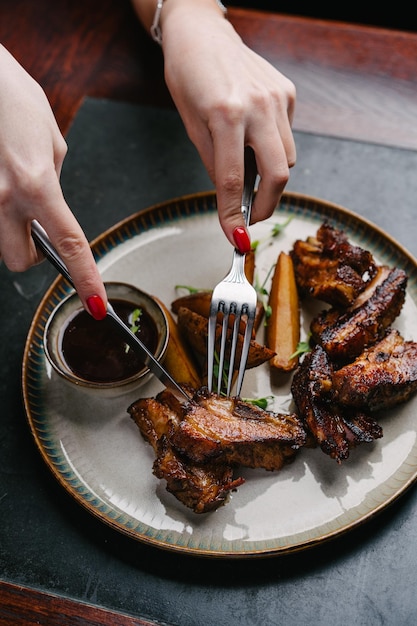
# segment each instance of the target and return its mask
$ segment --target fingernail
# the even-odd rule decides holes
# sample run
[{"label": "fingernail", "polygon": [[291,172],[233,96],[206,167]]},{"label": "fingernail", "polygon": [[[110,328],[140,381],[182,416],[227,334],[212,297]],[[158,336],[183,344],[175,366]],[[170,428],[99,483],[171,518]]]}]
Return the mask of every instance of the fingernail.
[{"label": "fingernail", "polygon": [[251,247],[251,242],[247,232],[243,227],[236,227],[233,232],[233,237],[235,244],[237,248],[241,254],[245,254],[249,252]]},{"label": "fingernail", "polygon": [[105,318],[107,311],[105,305],[103,301],[99,295],[93,295],[86,299],[87,305],[90,312],[94,319],[101,320]]}]

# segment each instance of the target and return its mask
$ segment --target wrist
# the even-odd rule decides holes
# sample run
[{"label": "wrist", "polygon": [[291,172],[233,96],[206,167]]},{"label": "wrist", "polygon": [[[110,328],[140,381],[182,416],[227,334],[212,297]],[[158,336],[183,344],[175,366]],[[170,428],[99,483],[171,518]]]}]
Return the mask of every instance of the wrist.
[{"label": "wrist", "polygon": [[[156,0],[156,6],[152,24],[150,28],[150,33],[153,39],[160,45],[162,45],[162,37],[163,23],[166,18],[166,14],[177,9],[187,9],[187,4],[193,8],[196,8],[197,0],[170,0]],[[198,9],[206,8],[215,10],[225,18],[227,14],[227,9],[221,0],[198,0]]]}]

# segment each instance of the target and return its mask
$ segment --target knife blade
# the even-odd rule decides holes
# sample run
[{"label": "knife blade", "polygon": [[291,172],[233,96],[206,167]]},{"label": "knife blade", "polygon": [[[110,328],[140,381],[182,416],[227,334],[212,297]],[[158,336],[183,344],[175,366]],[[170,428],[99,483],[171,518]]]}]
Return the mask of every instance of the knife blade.
[{"label": "knife blade", "polygon": [[[157,360],[142,341],[138,338],[116,313],[110,302],[107,303],[107,316],[115,323],[115,327],[123,334],[124,340],[132,349],[136,351],[145,364],[159,380],[177,394],[179,394],[188,401],[193,400],[188,394],[172,377],[169,373]],[[50,240],[44,228],[34,219],[31,224],[31,234],[36,244],[48,260],[71,285],[75,288],[72,278],[65,264]]]}]

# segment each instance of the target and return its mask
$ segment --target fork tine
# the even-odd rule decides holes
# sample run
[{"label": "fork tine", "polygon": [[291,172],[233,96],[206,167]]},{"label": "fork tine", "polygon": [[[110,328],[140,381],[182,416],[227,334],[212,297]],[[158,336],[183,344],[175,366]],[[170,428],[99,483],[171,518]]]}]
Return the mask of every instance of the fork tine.
[{"label": "fork tine", "polygon": [[243,343],[239,369],[237,382],[236,389],[236,395],[240,396],[247,362],[250,344],[254,322],[254,315],[248,310],[248,318],[246,324],[244,339]]},{"label": "fork tine", "polygon": [[[223,317],[221,338],[221,342],[219,360],[218,369],[217,382],[218,394],[220,394],[222,385],[224,366],[225,361],[226,343],[228,327],[230,311],[230,308],[227,312],[223,310]],[[229,371],[230,369],[230,363],[229,365]]]},{"label": "fork tine", "polygon": [[234,365],[235,361],[236,349],[238,341],[239,331],[241,318],[241,314],[236,311],[233,327],[231,342],[231,346],[229,364],[229,368],[227,382],[227,396],[230,396],[231,389],[233,381],[235,368]]},{"label": "fork tine", "polygon": [[211,304],[209,319],[208,330],[208,344],[207,348],[208,354],[208,367],[207,372],[208,384],[208,388],[211,393],[212,389],[214,369],[214,358],[215,346],[216,332],[217,316],[218,308],[213,301]]}]

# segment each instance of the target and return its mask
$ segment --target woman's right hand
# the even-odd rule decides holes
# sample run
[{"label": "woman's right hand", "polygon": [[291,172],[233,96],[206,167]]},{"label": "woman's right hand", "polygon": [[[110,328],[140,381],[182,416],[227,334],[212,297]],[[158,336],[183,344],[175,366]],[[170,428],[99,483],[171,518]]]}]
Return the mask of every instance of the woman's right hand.
[{"label": "woman's right hand", "polygon": [[43,257],[38,251],[31,236],[31,223],[35,218],[47,232],[52,243],[66,264],[84,306],[98,320],[105,316],[107,299],[105,289],[86,237],[64,198],[59,180],[62,166],[67,150],[66,143],[60,132],[47,98],[41,87],[19,64],[4,47],[0,45],[0,256],[10,271],[21,272],[40,262]]},{"label": "woman's right hand", "polygon": [[289,178],[290,169],[296,163],[296,148],[292,128],[296,97],[295,85],[266,60],[247,46],[216,4],[215,0],[178,0],[165,2],[161,15],[163,52],[166,82],[190,138],[196,147],[216,189],[217,203],[220,223],[228,240],[245,253],[250,247],[249,233],[245,226],[241,208],[244,174],[244,152],[246,146],[251,146],[254,152],[260,180],[251,214],[251,224],[270,217],[278,204]]}]

